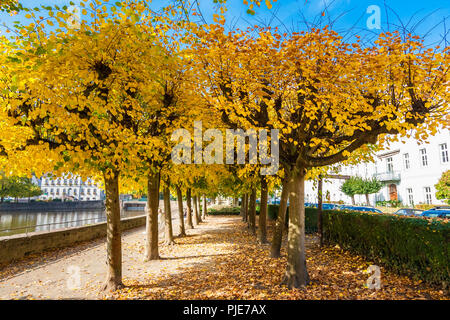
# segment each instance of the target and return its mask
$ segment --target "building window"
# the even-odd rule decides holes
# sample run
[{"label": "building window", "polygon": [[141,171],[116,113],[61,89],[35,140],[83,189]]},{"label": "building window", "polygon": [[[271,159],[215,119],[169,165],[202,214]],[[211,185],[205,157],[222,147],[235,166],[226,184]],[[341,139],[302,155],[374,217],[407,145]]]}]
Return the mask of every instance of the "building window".
[{"label": "building window", "polygon": [[447,143],[444,143],[439,145],[441,158],[441,162],[443,163],[447,163],[449,160],[448,152]]},{"label": "building window", "polygon": [[387,172],[393,172],[393,161],[392,157],[390,157],[386,159],[387,163]]},{"label": "building window", "polygon": [[413,193],[413,189],[411,188],[407,188],[407,193],[409,205],[413,206],[414,204]]},{"label": "building window", "polygon": [[428,166],[428,162],[427,155],[425,147],[424,149],[420,149],[421,159],[422,166],[424,167]]},{"label": "building window", "polygon": [[431,187],[426,187],[424,188],[425,190],[425,199],[427,204],[432,204],[432,200]]},{"label": "building window", "polygon": [[410,167],[409,153],[405,153],[404,155],[403,153],[404,163],[404,167],[406,170],[411,168]]}]

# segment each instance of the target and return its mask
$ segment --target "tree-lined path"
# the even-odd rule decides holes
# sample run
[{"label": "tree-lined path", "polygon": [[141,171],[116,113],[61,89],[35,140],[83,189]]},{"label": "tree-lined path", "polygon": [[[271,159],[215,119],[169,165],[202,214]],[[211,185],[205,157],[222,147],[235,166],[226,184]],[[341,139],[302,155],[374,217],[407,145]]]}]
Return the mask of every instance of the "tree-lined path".
[{"label": "tree-lined path", "polygon": [[[365,288],[365,284],[369,275],[364,272],[372,263],[335,247],[327,247],[322,250],[318,248],[317,236],[307,235],[306,242],[311,281],[306,289],[298,289],[288,290],[286,286],[279,285],[284,274],[286,259],[286,253],[284,245],[281,259],[270,259],[267,245],[259,245],[239,217],[218,216],[208,218],[194,229],[187,230],[187,237],[175,238],[176,245],[168,246],[161,246],[160,254],[162,259],[144,262],[142,256],[145,249],[143,227],[125,233],[123,237],[123,274],[125,287],[111,294],[106,294],[100,289],[106,275],[104,264],[105,259],[104,240],[99,240],[29,258],[13,265],[0,269],[0,299],[74,299],[262,299],[448,299],[441,290],[410,279],[406,277],[395,275],[381,268],[382,288],[378,291]],[[81,288],[73,290],[67,289],[68,269],[71,265],[80,267]],[[272,229],[271,224],[268,231],[270,236]]]}]

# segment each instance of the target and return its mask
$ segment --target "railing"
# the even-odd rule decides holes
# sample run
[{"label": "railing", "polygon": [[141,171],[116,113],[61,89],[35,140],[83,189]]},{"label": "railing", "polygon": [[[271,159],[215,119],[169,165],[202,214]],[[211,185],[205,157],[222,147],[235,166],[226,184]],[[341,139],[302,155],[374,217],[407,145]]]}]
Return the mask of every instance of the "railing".
[{"label": "railing", "polygon": [[399,171],[390,171],[392,172],[376,173],[375,172],[374,177],[378,180],[383,182],[390,181],[400,181],[401,179],[401,175]]}]

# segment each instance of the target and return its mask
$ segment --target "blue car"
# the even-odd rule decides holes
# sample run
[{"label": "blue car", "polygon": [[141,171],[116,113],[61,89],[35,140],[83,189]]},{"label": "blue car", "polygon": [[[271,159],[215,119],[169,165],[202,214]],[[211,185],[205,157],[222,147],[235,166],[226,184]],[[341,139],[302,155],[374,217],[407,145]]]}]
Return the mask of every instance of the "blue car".
[{"label": "blue car", "polygon": [[416,216],[414,217],[420,216],[423,212],[423,210],[416,209],[410,208],[402,208],[393,213],[401,216]]},{"label": "blue car", "polygon": [[345,205],[340,207],[341,210],[347,209],[348,210],[358,211],[367,212],[382,213],[382,211],[378,209],[370,207],[356,206],[351,206],[349,205],[345,206]]},{"label": "blue car", "polygon": [[422,217],[435,218],[435,217],[440,218],[450,218],[450,207],[436,207],[429,210],[424,211],[421,215]]},{"label": "blue car", "polygon": [[[337,204],[325,203],[322,204],[322,209],[325,210],[333,210],[340,209],[341,205]],[[318,206],[318,204],[316,203],[305,203],[305,207],[312,207],[317,208]]]}]

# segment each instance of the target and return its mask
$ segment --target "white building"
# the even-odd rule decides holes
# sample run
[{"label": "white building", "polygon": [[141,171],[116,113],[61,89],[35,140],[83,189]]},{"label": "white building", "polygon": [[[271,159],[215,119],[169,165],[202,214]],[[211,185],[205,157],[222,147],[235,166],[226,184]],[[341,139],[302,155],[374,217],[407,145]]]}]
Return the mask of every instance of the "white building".
[{"label": "white building", "polygon": [[[371,195],[370,200],[371,205],[375,205],[376,201],[400,200],[403,205],[424,204],[444,204],[442,200],[437,200],[435,196],[435,186],[444,171],[450,170],[450,129],[443,129],[434,136],[430,137],[426,143],[418,144],[414,138],[401,138],[399,142],[391,143],[388,149],[377,154],[374,163],[362,163],[356,166],[346,166],[339,172],[344,178],[350,176],[359,176],[365,178],[375,177],[385,184],[379,193]],[[351,205],[351,198],[340,192],[340,187],[346,179],[330,179],[323,184],[324,201],[328,201],[325,196],[328,192],[330,201],[342,201]],[[317,187],[309,180],[305,187],[305,202],[317,202]],[[360,204],[366,204],[365,195],[355,196],[355,203]]]},{"label": "white building", "polygon": [[93,180],[89,178],[84,181],[79,177],[68,174],[61,177],[53,177],[55,178],[42,177],[39,181],[39,185],[44,193],[38,198],[42,200],[51,200],[55,199],[68,200],[78,200],[82,201],[97,200],[101,200],[105,197],[103,191],[97,186]]}]

